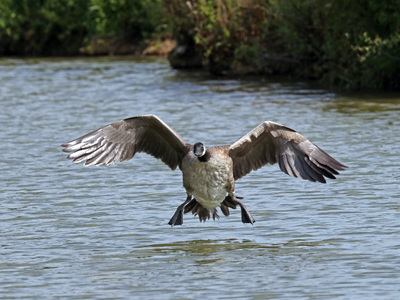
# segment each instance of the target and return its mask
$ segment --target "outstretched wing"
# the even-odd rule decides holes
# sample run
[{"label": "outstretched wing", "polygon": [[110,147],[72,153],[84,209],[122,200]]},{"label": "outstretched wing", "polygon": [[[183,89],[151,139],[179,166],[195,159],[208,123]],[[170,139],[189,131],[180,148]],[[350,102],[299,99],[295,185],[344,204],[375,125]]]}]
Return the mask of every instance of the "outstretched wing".
[{"label": "outstretched wing", "polygon": [[97,165],[109,165],[119,161],[126,161],[130,159],[138,152],[144,152],[162,160],[166,164],[173,170],[181,164],[183,158],[189,149],[189,145],[174,131],[171,128],[155,115],[145,115],[130,118],[115,122],[62,145],[64,152],[72,152],[67,158],[73,159],[75,163],[85,162],[84,166]]},{"label": "outstretched wing", "polygon": [[315,182],[326,182],[324,176],[333,179],[337,178],[333,175],[338,175],[338,170],[343,170],[347,167],[333,158],[306,138],[295,131],[289,128],[279,124],[271,122],[263,122],[251,131],[230,145],[229,152],[234,164],[234,176],[235,180],[242,177],[252,171],[260,168],[266,164],[274,164],[278,162],[280,169],[285,173],[291,176],[306,179]]}]

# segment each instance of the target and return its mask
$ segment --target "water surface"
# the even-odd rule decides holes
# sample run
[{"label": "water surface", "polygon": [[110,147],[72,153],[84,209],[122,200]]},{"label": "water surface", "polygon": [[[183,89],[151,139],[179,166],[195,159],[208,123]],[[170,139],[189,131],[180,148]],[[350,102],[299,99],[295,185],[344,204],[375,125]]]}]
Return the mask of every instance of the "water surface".
[{"label": "water surface", "polygon": [[[0,298],[5,299],[213,299],[397,299],[400,295],[400,192],[399,185],[400,123],[400,95],[340,95],[296,81],[274,81],[260,78],[234,79],[213,78],[201,72],[172,71],[164,59],[117,58],[0,60],[0,150],[1,154],[0,167]],[[229,144],[266,119],[294,128],[349,167],[338,179],[319,184],[289,177],[276,166],[267,166],[237,181],[237,191],[256,220],[254,226],[240,223],[240,211],[233,211],[230,216],[203,223],[191,215],[185,215],[183,226],[171,227],[166,224],[177,207],[186,197],[178,170],[173,172],[164,164],[145,154],[139,154],[131,161],[108,167],[85,168],[67,161],[59,145],[118,119],[149,113],[158,115],[190,143],[201,141],[207,145]]]}]

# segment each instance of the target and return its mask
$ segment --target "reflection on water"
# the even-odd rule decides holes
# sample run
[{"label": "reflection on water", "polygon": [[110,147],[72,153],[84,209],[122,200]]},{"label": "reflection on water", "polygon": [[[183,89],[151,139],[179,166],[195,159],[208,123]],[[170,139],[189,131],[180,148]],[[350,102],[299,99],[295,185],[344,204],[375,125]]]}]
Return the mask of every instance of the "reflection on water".
[{"label": "reflection on water", "polygon": [[400,111],[399,103],[400,101],[398,96],[388,94],[384,99],[381,95],[373,98],[369,97],[356,98],[352,97],[339,97],[336,101],[331,103],[325,107],[325,110],[335,110],[341,113],[381,113],[387,111]]},{"label": "reflection on water", "polygon": [[[396,299],[399,293],[400,262],[399,199],[400,95],[337,95],[301,82],[287,80],[273,81],[263,78],[229,79],[215,78],[201,72],[171,70],[164,59],[115,58],[0,60],[1,144],[0,176],[1,200],[0,295],[2,299],[70,298],[77,299],[158,299],[239,298],[260,299],[285,298]],[[85,168],[67,161],[60,144],[104,125],[123,118],[148,113],[157,114],[190,143],[202,141],[207,145],[229,144],[264,120],[279,122],[295,129],[350,167],[335,180],[322,185],[291,178],[282,173],[277,166],[267,166],[237,181],[237,191],[256,220],[254,225],[240,223],[240,211],[234,210],[230,216],[202,223],[190,214],[185,215],[183,226],[171,228],[167,223],[177,207],[186,197],[179,174],[151,157],[139,154],[130,162],[107,167]]]}]

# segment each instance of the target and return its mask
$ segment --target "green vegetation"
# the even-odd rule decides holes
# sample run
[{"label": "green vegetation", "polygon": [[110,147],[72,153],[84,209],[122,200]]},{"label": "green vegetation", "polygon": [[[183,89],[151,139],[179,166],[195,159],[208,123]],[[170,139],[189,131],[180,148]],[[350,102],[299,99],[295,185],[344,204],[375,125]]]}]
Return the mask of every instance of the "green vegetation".
[{"label": "green vegetation", "polygon": [[268,1],[262,0],[239,1],[231,0],[219,0],[213,1],[200,0],[183,2],[175,1],[164,1],[166,9],[171,17],[175,37],[177,37],[179,43],[187,44],[193,41],[202,51],[204,58],[204,64],[208,67],[211,72],[218,74],[230,74],[237,73],[239,65],[250,66],[258,59],[261,43],[265,35],[264,31],[268,29],[267,15]]},{"label": "green vegetation", "polygon": [[159,40],[172,35],[179,43],[193,49],[203,57],[203,64],[211,73],[232,75],[243,74],[281,74],[316,79],[332,86],[339,86],[351,89],[400,89],[400,5],[398,0],[363,0],[359,1],[337,0],[120,0],[0,0],[0,55],[55,55],[78,54],[81,48],[87,54],[99,53],[92,49],[100,39],[102,43],[115,43],[115,39],[137,45],[143,46],[144,41]]},{"label": "green vegetation", "polygon": [[305,77],[321,79],[325,82],[335,86],[339,85],[354,89],[361,88],[400,88],[400,4],[398,0],[386,0],[382,1],[374,0],[353,1],[341,0],[320,0],[312,1],[290,0],[276,1],[276,10],[280,12],[275,21],[275,31],[281,43],[279,53],[287,53],[297,61],[304,61],[301,68],[296,68],[295,72]]},{"label": "green vegetation", "polygon": [[90,43],[91,39],[115,37],[138,42],[143,40],[160,31],[163,27],[165,20],[160,0],[0,0],[0,54],[25,55],[63,55],[78,54],[81,47]]},{"label": "green vegetation", "polygon": [[192,0],[185,3],[174,1],[167,1],[166,8],[170,15],[178,42],[183,43],[191,37],[202,50],[205,64],[211,72],[219,74],[240,74],[244,73],[273,74],[285,74],[307,78],[318,79],[332,86],[340,86],[352,89],[369,88],[369,89],[400,88],[400,5],[398,0],[368,0],[358,1],[336,0],[216,0]]}]

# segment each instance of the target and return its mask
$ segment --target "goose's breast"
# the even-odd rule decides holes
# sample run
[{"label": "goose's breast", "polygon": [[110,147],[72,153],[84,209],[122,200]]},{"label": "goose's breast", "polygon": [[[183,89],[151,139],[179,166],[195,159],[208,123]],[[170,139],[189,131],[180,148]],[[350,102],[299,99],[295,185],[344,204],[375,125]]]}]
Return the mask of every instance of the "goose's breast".
[{"label": "goose's breast", "polygon": [[192,155],[185,156],[182,166],[183,178],[184,186],[188,192],[192,194],[200,204],[204,207],[211,210],[218,206],[224,200],[228,190],[228,186],[230,186],[230,180],[233,180],[232,169],[232,160],[226,156],[214,153],[207,162],[200,162],[196,156]]}]

